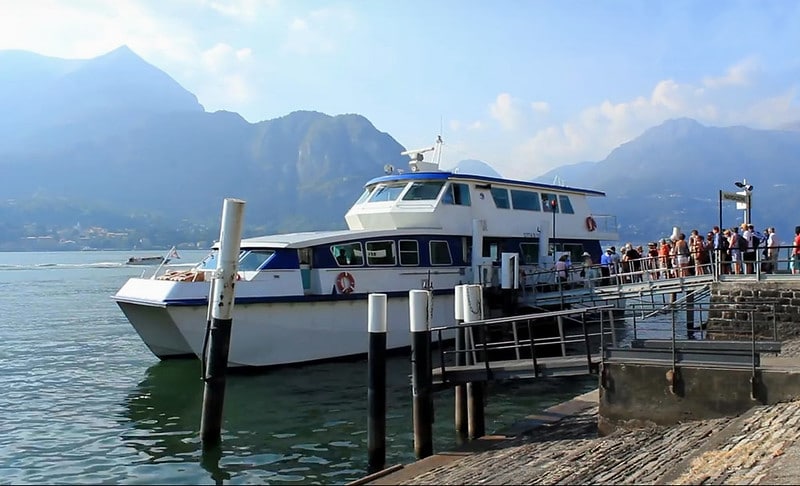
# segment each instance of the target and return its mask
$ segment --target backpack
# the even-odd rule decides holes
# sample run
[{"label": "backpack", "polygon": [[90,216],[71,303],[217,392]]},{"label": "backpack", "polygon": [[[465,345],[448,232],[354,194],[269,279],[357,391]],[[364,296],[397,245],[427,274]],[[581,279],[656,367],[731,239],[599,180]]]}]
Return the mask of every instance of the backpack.
[{"label": "backpack", "polygon": [[742,252],[744,252],[748,250],[748,244],[746,240],[741,235],[737,234],[736,237],[738,249]]}]

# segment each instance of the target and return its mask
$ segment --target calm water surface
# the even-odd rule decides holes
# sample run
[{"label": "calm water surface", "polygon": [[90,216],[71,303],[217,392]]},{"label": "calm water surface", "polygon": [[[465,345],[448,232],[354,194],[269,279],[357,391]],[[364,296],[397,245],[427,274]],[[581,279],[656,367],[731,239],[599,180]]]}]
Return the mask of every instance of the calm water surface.
[{"label": "calm water surface", "polygon": [[[342,484],[366,475],[367,361],[286,368],[252,376],[228,376],[225,400],[222,447],[218,457],[204,456],[198,439],[203,387],[199,360],[160,361],[149,352],[110,296],[130,277],[141,275],[145,268],[124,265],[131,252],[90,252],[0,253],[0,483],[27,484],[123,483],[128,484]],[[487,433],[500,431],[518,419],[596,387],[596,380],[590,377],[525,384],[498,384],[491,387],[487,405]],[[409,358],[396,357],[388,364],[387,466],[414,461]],[[458,445],[453,430],[452,393],[438,393],[435,398],[435,451],[443,451]],[[199,260],[206,252],[181,252],[183,263]]]}]

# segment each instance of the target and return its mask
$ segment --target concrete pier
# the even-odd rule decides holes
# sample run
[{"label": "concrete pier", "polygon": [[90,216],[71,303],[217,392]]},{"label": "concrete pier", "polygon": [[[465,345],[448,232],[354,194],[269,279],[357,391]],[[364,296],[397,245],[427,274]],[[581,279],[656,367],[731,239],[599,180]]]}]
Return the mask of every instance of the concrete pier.
[{"label": "concrete pier", "polygon": [[[486,436],[455,451],[436,454],[416,463],[395,467],[385,475],[374,475],[360,484],[721,484],[800,484],[800,400],[792,400],[770,405],[757,405],[740,415],[683,422],[676,425],[621,428],[604,437],[598,431],[598,392],[594,391],[520,421],[505,435]],[[780,357],[769,358],[783,361],[786,367],[800,366],[800,340],[784,342]]]}]

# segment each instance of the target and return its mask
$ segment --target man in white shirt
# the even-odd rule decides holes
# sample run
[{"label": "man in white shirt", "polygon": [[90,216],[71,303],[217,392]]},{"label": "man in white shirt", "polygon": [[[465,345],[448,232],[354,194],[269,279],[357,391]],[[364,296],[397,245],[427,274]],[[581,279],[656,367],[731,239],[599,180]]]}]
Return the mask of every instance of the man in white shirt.
[{"label": "man in white shirt", "polygon": [[741,225],[742,231],[741,237],[747,242],[747,248],[742,256],[742,259],[744,263],[744,274],[753,274],[754,272],[755,251],[752,240],[753,234],[751,229],[751,225],[743,224]]},{"label": "man in white shirt", "polygon": [[768,227],[767,247],[768,269],[768,273],[774,273],[777,268],[777,263],[779,251],[780,242],[775,232],[775,227]]}]

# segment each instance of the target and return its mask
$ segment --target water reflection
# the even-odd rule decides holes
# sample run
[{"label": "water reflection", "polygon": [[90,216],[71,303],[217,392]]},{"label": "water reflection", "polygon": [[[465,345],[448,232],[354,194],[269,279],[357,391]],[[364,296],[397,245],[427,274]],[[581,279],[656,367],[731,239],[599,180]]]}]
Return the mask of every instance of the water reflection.
[{"label": "water reflection", "polygon": [[[144,378],[126,399],[124,417],[126,432],[122,436],[124,443],[137,451],[139,464],[158,465],[159,483],[166,476],[179,478],[172,482],[221,484],[228,481],[265,484],[341,484],[364,477],[367,469],[367,366],[365,361],[286,368],[257,375],[228,375],[223,416],[222,445],[216,450],[203,451],[199,436],[203,389],[199,361],[163,361],[149,368]],[[594,377],[566,380],[544,380],[534,383],[495,383],[490,386],[487,404],[487,433],[493,433],[527,415],[596,387]],[[386,466],[414,461],[409,357],[396,357],[387,362]],[[453,393],[435,393],[434,451],[452,450],[460,439],[453,427]]]},{"label": "water reflection", "polygon": [[[127,398],[125,412],[130,432],[123,436],[124,443],[135,448],[147,463],[200,463],[215,483],[243,475],[262,482],[296,482],[339,483],[360,478],[366,471],[366,363],[362,361],[282,369],[257,375],[228,375],[226,385],[221,449],[204,452],[199,437],[203,390],[199,363],[195,361],[164,361],[149,368],[145,377]],[[403,424],[409,417],[406,360],[394,360],[387,374],[393,378],[386,394],[395,401],[387,411],[387,422],[397,422],[396,429],[410,432],[412,426]],[[387,437],[387,447],[396,440],[404,450],[399,459],[406,462],[413,451],[402,434]]]}]

